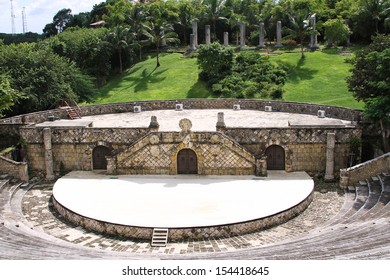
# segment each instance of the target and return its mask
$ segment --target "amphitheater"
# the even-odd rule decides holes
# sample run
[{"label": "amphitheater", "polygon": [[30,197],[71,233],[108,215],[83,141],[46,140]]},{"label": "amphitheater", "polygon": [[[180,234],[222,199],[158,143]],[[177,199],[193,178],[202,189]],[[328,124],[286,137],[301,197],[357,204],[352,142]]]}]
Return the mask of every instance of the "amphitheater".
[{"label": "amphitheater", "polygon": [[[1,120],[0,130],[4,143],[20,135],[27,143],[25,160],[21,162],[14,161],[11,155],[0,156],[0,259],[246,259],[296,259],[390,259],[390,203],[390,154],[347,168],[349,160],[349,137],[361,137],[360,112],[341,108],[309,104],[246,100],[175,100],[87,106],[79,108],[63,108]],[[199,182],[205,178],[215,178],[228,181],[245,178],[256,184],[275,181],[291,186],[296,174],[306,174],[305,177],[322,175],[334,184],[319,184],[302,196],[302,202],[297,202],[284,211],[271,215],[272,225],[264,226],[253,229],[252,216],[249,230],[235,232],[230,226],[228,235],[224,224],[218,235],[201,235],[203,226],[194,227],[185,238],[172,238],[163,246],[152,246],[150,238],[112,234],[108,231],[99,232],[79,224],[60,211],[53,193],[59,183],[70,177],[87,180],[88,176],[108,180],[128,178],[133,181],[151,178],[187,180],[191,178]],[[178,159],[182,150],[192,152],[197,164],[183,168]],[[276,202],[289,195],[286,188],[274,198]],[[287,211],[299,206],[299,211],[291,213]],[[251,193],[243,190],[248,202]],[[238,207],[229,216],[241,211]],[[77,111],[78,116],[73,116],[73,110]]]}]

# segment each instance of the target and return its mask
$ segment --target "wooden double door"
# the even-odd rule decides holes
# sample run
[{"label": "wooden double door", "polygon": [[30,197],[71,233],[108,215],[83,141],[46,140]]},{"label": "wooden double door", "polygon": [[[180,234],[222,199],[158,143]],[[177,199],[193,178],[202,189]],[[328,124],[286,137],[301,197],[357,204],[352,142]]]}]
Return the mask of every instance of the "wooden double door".
[{"label": "wooden double door", "polygon": [[196,153],[193,150],[189,149],[184,149],[180,151],[179,152],[177,156],[177,173],[180,174],[198,174],[198,162]]}]

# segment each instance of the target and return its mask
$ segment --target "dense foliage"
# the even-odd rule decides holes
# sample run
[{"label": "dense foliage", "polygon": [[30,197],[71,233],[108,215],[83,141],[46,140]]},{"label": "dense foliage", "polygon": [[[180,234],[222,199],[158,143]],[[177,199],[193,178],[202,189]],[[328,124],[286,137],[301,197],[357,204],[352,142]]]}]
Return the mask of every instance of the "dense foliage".
[{"label": "dense foliage", "polygon": [[373,42],[366,48],[357,53],[355,58],[351,60],[353,67],[351,71],[352,75],[347,80],[349,88],[357,100],[362,100],[365,104],[365,109],[366,115],[372,119],[380,121],[382,129],[385,151],[390,151],[390,147],[389,143],[390,139],[390,132],[387,125],[390,125],[390,36],[379,35],[379,36],[374,37]]},{"label": "dense foliage", "polygon": [[233,64],[233,50],[230,48],[226,48],[218,43],[213,43],[209,45],[202,45],[199,50],[198,55],[198,64],[201,71],[199,75],[200,79],[207,82],[210,86],[218,82],[231,73],[231,69]]},{"label": "dense foliage", "polygon": [[82,73],[75,65],[70,63],[65,59],[53,53],[49,47],[38,46],[32,43],[23,43],[23,44],[4,46],[0,46],[0,59],[1,73],[5,73],[2,77],[2,88],[13,96],[23,96],[22,99],[13,98],[10,102],[15,103],[11,109],[13,114],[18,114],[48,109],[61,99],[87,100],[94,95],[96,91],[92,79]]},{"label": "dense foliage", "polygon": [[261,56],[259,53],[243,52],[238,54],[234,61],[231,72],[222,80],[212,85],[212,91],[216,96],[230,98],[273,98],[271,99],[281,98],[283,92],[282,87],[286,81],[287,77],[287,71],[281,67],[270,62],[269,57]]}]

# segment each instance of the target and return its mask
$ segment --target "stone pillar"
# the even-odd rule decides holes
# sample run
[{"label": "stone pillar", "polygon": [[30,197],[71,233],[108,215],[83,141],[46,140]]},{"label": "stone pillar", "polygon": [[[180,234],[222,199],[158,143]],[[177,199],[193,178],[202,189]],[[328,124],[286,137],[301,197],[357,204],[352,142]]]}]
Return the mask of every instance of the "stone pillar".
[{"label": "stone pillar", "polygon": [[198,21],[194,20],[192,22],[192,33],[194,36],[194,45],[196,49],[199,47],[198,42],[198,27],[197,22]]},{"label": "stone pillar", "polygon": [[[313,49],[317,49],[318,47],[317,34],[311,34],[310,39],[310,48]],[[315,14],[310,17],[310,22],[312,29],[312,31],[315,32],[316,30],[316,14]]]},{"label": "stone pillar", "polygon": [[194,34],[190,34],[190,51],[194,51],[196,50],[195,41],[195,36]]},{"label": "stone pillar", "polygon": [[211,43],[211,36],[210,29],[210,25],[206,25],[205,28],[205,41],[206,45],[207,45]]},{"label": "stone pillar", "polygon": [[224,46],[227,47],[229,46],[229,33],[228,32],[224,32]]},{"label": "stone pillar", "polygon": [[219,111],[218,116],[216,127],[217,131],[223,131],[226,127],[226,125],[224,121],[224,113]]},{"label": "stone pillar", "polygon": [[326,165],[325,176],[325,180],[333,180],[334,178],[334,159],[335,139],[335,133],[328,133],[327,136],[326,158]]},{"label": "stone pillar", "polygon": [[265,35],[264,24],[265,23],[261,22],[259,28],[259,43],[258,48],[265,48],[264,39]]},{"label": "stone pillar", "polygon": [[107,164],[107,174],[111,174],[112,175],[116,174],[117,169],[116,168],[116,161],[115,157],[111,156],[106,156]]},{"label": "stone pillar", "polygon": [[240,26],[240,48],[246,47],[245,46],[245,23],[242,23],[241,21]]},{"label": "stone pillar", "polygon": [[[349,33],[347,37],[347,46],[350,46],[351,45],[350,36],[352,34]],[[346,18],[345,23],[349,29],[349,20],[347,19]]]},{"label": "stone pillar", "polygon": [[282,43],[281,45],[282,33],[282,26],[281,21],[277,21],[277,26],[276,35],[277,41],[275,47],[283,47]]},{"label": "stone pillar", "polygon": [[151,116],[151,121],[149,127],[150,131],[153,132],[158,132],[159,128],[159,124],[157,120],[157,117],[155,116]]},{"label": "stone pillar", "polygon": [[266,177],[267,175],[267,160],[266,156],[262,156],[264,157],[258,158],[256,160],[256,165],[255,176],[262,177]]},{"label": "stone pillar", "polygon": [[46,179],[51,180],[55,178],[54,174],[53,165],[52,145],[51,138],[51,129],[49,128],[44,128],[43,131],[43,136],[45,152],[45,156],[46,174]]}]

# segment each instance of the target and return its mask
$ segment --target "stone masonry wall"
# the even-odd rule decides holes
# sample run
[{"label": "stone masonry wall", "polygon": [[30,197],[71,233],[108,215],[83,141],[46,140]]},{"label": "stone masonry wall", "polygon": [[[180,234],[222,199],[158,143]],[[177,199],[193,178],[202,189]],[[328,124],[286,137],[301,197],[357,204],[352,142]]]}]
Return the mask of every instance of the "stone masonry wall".
[{"label": "stone masonry wall", "polygon": [[286,161],[286,170],[291,171],[299,171],[304,170],[310,172],[320,172],[325,170],[326,162],[326,155],[327,133],[336,133],[335,162],[335,171],[339,170],[347,165],[349,150],[349,142],[352,137],[361,137],[361,130],[357,128],[324,128],[314,127],[312,128],[274,128],[268,129],[246,128],[226,128],[225,134],[236,141],[257,157],[264,155],[267,148],[272,145],[278,145],[284,148]]},{"label": "stone masonry wall", "polygon": [[342,169],[340,172],[340,187],[345,188],[352,186],[357,183],[361,180],[364,180],[377,175],[381,173],[386,173],[390,172],[390,153],[388,153],[369,161],[360,164],[346,169]]},{"label": "stone masonry wall", "polygon": [[255,158],[249,152],[226,137],[222,134],[217,132],[214,133],[210,132],[195,133],[191,132],[187,134],[175,132],[161,132],[159,133],[151,133],[144,137],[127,149],[115,156],[116,170],[112,170],[113,173],[124,174],[177,174],[177,155],[180,150],[187,148],[191,149],[196,153],[198,160],[198,174],[207,175],[213,174],[224,175],[253,175],[255,172]]}]

